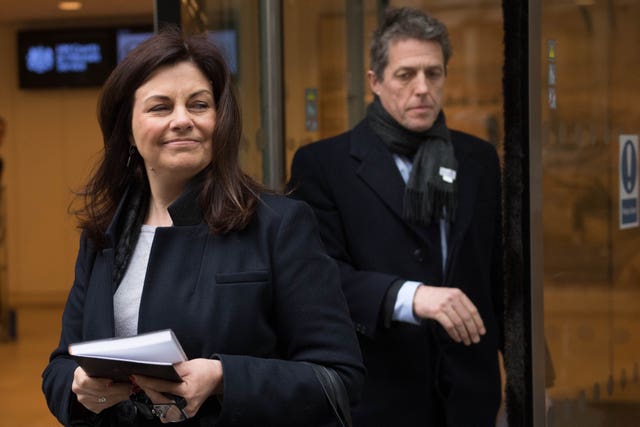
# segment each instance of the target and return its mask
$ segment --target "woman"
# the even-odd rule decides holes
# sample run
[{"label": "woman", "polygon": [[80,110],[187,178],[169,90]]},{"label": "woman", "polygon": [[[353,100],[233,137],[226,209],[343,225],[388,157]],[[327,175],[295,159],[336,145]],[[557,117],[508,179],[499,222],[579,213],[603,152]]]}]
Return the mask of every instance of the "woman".
[{"label": "woman", "polygon": [[[355,333],[340,289],[337,268],[321,247],[312,211],[304,204],[264,191],[238,168],[238,148],[241,135],[240,113],[227,67],[219,51],[203,37],[183,38],[177,30],[161,32],[136,48],[118,65],[104,85],[97,111],[105,145],[103,157],[83,193],[84,206],[78,211],[82,232],[74,282],[65,308],[60,342],[43,374],[43,389],[50,409],[63,425],[152,425],[186,419],[183,425],[214,426],[239,425],[309,426],[330,422],[333,413],[312,367],[322,364],[339,374],[352,402],[359,395],[364,371]],[[130,383],[114,383],[107,378],[91,378],[67,355],[69,343],[155,331],[172,328],[190,359],[175,366],[183,381],[175,383],[135,375]],[[184,402],[182,412],[169,405],[169,411],[149,411],[153,404],[171,404]]]}]

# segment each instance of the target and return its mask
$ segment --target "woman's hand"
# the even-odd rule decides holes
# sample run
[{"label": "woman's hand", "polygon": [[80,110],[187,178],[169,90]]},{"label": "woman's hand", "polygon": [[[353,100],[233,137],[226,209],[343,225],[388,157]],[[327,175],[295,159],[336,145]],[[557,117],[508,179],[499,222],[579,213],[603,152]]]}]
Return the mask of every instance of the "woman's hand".
[{"label": "woman's hand", "polygon": [[184,411],[189,418],[194,416],[198,411],[206,399],[213,395],[221,395],[223,391],[223,374],[221,362],[217,360],[200,358],[184,362],[175,365],[175,369],[182,379],[182,384],[138,375],[132,376],[135,382],[155,404],[168,403],[172,400],[162,393],[169,393],[183,397],[186,402]]},{"label": "woman's hand", "polygon": [[122,401],[128,400],[132,389],[131,385],[127,383],[114,383],[113,380],[104,378],[90,378],[80,366],[74,370],[74,377],[72,385],[72,391],[76,394],[78,402],[94,413],[99,413],[105,409],[115,405]]}]

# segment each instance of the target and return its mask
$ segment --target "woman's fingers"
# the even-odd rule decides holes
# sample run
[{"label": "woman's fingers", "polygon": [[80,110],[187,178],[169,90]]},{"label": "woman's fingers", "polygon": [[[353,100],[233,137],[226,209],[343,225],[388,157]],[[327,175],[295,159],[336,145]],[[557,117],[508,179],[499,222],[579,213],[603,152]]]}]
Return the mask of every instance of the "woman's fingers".
[{"label": "woman's fingers", "polygon": [[74,372],[74,379],[72,383],[72,391],[76,394],[78,402],[94,413],[99,413],[105,409],[115,405],[122,401],[127,400],[131,392],[131,385],[124,383],[114,383],[112,380],[103,378],[92,378],[87,375],[82,368],[78,367]]}]

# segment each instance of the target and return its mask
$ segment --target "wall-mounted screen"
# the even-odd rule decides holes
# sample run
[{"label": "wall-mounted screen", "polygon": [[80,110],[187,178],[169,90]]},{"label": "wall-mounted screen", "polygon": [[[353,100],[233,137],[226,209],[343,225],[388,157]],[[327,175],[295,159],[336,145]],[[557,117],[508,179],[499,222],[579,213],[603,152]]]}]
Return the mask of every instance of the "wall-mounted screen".
[{"label": "wall-mounted screen", "polygon": [[21,88],[81,87],[98,86],[102,84],[115,65],[116,57],[114,32],[109,29],[66,29],[62,30],[40,30],[18,31],[19,84]]},{"label": "wall-mounted screen", "polygon": [[151,26],[146,27],[130,27],[79,28],[22,30],[17,33],[18,68],[20,88],[51,88],[94,87],[101,86],[117,63],[119,57],[128,47],[126,40],[145,38],[152,34]]},{"label": "wall-mounted screen", "polygon": [[[25,89],[88,87],[97,87],[102,85],[117,63],[121,61],[128,52],[153,34],[152,26],[132,27],[76,28],[69,29],[23,30],[18,32],[18,55],[19,87]],[[220,47],[233,75],[238,75],[238,48],[237,31],[233,29],[208,30],[208,37]]]},{"label": "wall-mounted screen", "polygon": [[231,73],[236,77],[238,73],[238,48],[237,31],[234,29],[222,29],[220,30],[212,30],[208,31],[208,38],[213,42],[221,49],[229,67]]},{"label": "wall-mounted screen", "polygon": [[[219,30],[211,30],[207,32],[208,39],[215,43],[221,50],[230,69],[230,71],[234,76],[238,74],[238,48],[237,31],[234,29],[221,29]],[[140,43],[153,35],[153,31],[150,30],[146,32],[141,30],[120,29],[117,33],[116,37],[117,49],[117,59],[119,63],[128,52],[134,48]]]},{"label": "wall-mounted screen", "polygon": [[152,36],[154,33],[152,29],[145,31],[143,30],[121,29],[116,32],[117,60],[119,63],[126,55],[130,51],[143,41]]}]

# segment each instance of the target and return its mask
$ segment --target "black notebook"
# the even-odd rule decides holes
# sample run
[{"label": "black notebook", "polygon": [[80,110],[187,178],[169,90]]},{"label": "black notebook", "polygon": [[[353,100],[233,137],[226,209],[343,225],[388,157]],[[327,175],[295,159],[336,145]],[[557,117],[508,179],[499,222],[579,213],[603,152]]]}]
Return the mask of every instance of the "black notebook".
[{"label": "black notebook", "polygon": [[128,382],[131,374],[143,375],[178,382],[182,380],[174,369],[173,364],[188,360],[175,334],[168,329],[155,332],[140,334],[135,336],[119,338],[112,338],[69,344],[69,353],[85,371],[91,377],[109,378],[119,382]]}]

